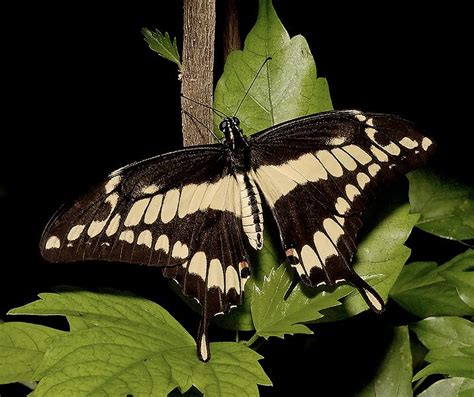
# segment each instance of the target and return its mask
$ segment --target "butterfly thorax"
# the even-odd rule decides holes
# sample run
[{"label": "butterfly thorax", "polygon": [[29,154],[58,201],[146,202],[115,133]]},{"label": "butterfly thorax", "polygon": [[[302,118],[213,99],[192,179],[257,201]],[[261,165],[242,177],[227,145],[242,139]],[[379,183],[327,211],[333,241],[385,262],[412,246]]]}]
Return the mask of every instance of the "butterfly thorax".
[{"label": "butterfly thorax", "polygon": [[220,131],[223,133],[225,138],[222,144],[226,148],[229,163],[229,167],[232,174],[244,174],[249,172],[251,168],[251,159],[250,146],[247,138],[244,136],[243,131],[240,127],[240,122],[238,118],[234,117],[225,117],[219,126]]},{"label": "butterfly thorax", "polygon": [[256,249],[261,249],[263,246],[263,218],[261,202],[261,197],[254,181],[249,172],[251,167],[250,148],[249,144],[240,127],[239,119],[235,117],[225,117],[219,126],[220,130],[224,133],[225,139],[223,143],[229,150],[232,171],[238,181],[240,192],[242,226],[251,246]]},{"label": "butterfly thorax", "polygon": [[246,137],[244,136],[243,131],[240,127],[240,120],[236,117],[225,117],[218,127],[224,135],[225,139],[223,143],[232,153],[232,156],[235,160],[237,168],[246,167],[250,167],[250,161],[248,157],[249,153],[249,144]]}]

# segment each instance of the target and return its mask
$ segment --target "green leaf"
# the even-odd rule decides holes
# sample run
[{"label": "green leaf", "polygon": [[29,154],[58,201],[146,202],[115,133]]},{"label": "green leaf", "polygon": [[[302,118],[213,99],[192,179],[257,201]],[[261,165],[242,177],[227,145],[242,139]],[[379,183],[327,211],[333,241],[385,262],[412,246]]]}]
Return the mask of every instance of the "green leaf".
[{"label": "green leaf", "polygon": [[411,329],[415,332],[422,343],[429,349],[429,353],[426,355],[425,360],[430,362],[450,356],[468,356],[463,353],[462,349],[474,346],[474,324],[468,320],[458,317],[432,317],[423,320],[411,326]]},{"label": "green leaf", "polygon": [[386,351],[383,359],[379,365],[376,374],[372,380],[361,392],[357,393],[357,397],[409,397],[413,396],[411,383],[412,375],[412,360],[408,330],[406,326],[394,328],[394,335],[392,340]]},{"label": "green leaf", "polygon": [[41,294],[39,300],[11,311],[10,314],[58,315],[81,319],[80,328],[63,336],[52,338],[50,347],[36,375],[43,377],[34,392],[34,396],[53,395],[122,395],[132,394],[136,396],[166,395],[177,387],[184,393],[193,385],[206,396],[258,396],[257,384],[271,385],[258,362],[262,357],[245,346],[237,343],[211,343],[212,359],[206,364],[197,359],[195,341],[180,324],[165,310],[153,302],[125,293],[103,294],[81,291],[56,293]]},{"label": "green leaf", "polygon": [[466,394],[465,397],[474,396],[474,380],[464,378],[456,377],[454,378],[444,379],[437,382],[432,385],[427,389],[418,395],[418,397],[460,397],[463,392],[470,392],[470,395]]},{"label": "green leaf", "polygon": [[164,35],[157,29],[153,32],[146,28],[143,28],[142,31],[145,40],[148,44],[150,48],[164,58],[175,63],[181,71],[182,67],[179,52],[177,47],[176,38],[172,40],[166,31]]},{"label": "green leaf", "polygon": [[422,369],[413,377],[413,381],[420,379],[429,375],[436,374],[440,374],[452,377],[462,377],[474,379],[474,357],[463,357],[455,356],[453,357],[448,357],[444,359],[435,361]]},{"label": "green leaf", "polygon": [[[474,315],[474,309],[465,303],[458,292],[459,284],[451,281],[453,272],[459,278],[464,279],[467,274],[466,270],[472,268],[474,261],[474,250],[467,250],[466,252],[457,256],[448,262],[440,266],[432,262],[415,262],[405,266],[399,278],[393,288],[390,295],[398,304],[408,311],[422,318],[433,316],[452,315],[463,316]],[[468,276],[465,280],[471,279],[473,276]]]},{"label": "green leaf", "polygon": [[37,379],[33,375],[42,360],[47,347],[47,341],[49,338],[63,334],[63,332],[58,330],[39,325],[19,322],[7,322],[0,324],[0,384],[19,382],[31,382]]},{"label": "green leaf", "polygon": [[[233,51],[227,59],[223,74],[216,85],[214,106],[225,113],[231,115],[235,113],[240,102],[244,97],[253,80],[257,76],[256,80],[240,108],[238,114],[243,129],[246,134],[251,134],[287,120],[310,114],[333,109],[326,80],[321,78],[317,78],[315,62],[305,39],[300,35],[290,38],[278,17],[270,0],[260,0],[258,15],[256,23],[246,38],[243,51]],[[221,118],[215,115],[215,131],[221,134],[218,128]],[[257,75],[258,71],[267,57],[273,57]]]},{"label": "green leaf", "polygon": [[455,286],[458,294],[462,301],[472,308],[474,309],[474,271],[465,272],[445,271],[441,273],[442,277]]},{"label": "green leaf", "polygon": [[256,331],[258,335],[267,339],[272,336],[283,338],[285,334],[312,334],[311,330],[300,323],[312,321],[323,316],[320,310],[341,304],[337,300],[350,293],[350,287],[340,288],[331,293],[325,292],[315,293],[298,284],[286,300],[284,299],[289,289],[292,279],[288,267],[282,264],[279,268],[271,270],[269,275],[265,277],[261,287],[254,285],[252,305],[252,315]]},{"label": "green leaf", "polygon": [[[409,204],[397,205],[392,205],[377,213],[373,222],[365,227],[370,230],[358,245],[354,263],[354,269],[360,275],[377,291],[385,301],[389,294],[410,254],[410,249],[404,245],[410,234],[413,227],[418,219],[418,215],[409,213]],[[320,321],[334,321],[350,317],[368,309],[367,305],[356,289],[352,289],[352,293],[343,300],[343,305],[323,312],[324,316]]]},{"label": "green leaf", "polygon": [[422,169],[410,173],[408,177],[410,184],[409,196],[412,209],[412,212],[420,213],[420,218],[417,224],[417,227],[427,232],[444,238],[460,240],[474,239],[474,188],[457,182],[446,180],[428,169]]},{"label": "green leaf", "polygon": [[414,381],[430,374],[438,374],[463,377],[474,378],[474,325],[469,321],[465,319],[457,317],[434,317],[423,320],[412,326],[413,331],[415,332],[420,340],[429,350],[425,358],[430,364],[415,375]]}]

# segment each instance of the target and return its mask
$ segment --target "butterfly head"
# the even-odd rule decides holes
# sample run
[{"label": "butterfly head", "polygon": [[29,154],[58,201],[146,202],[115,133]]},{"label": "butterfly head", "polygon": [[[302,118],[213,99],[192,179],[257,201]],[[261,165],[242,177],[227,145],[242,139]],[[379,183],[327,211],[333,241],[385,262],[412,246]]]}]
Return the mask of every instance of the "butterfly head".
[{"label": "butterfly head", "polygon": [[237,117],[233,116],[234,117],[225,117],[219,125],[220,131],[224,134],[226,143],[230,143],[234,149],[235,147],[235,142],[243,139],[243,135],[240,126],[240,121]]}]

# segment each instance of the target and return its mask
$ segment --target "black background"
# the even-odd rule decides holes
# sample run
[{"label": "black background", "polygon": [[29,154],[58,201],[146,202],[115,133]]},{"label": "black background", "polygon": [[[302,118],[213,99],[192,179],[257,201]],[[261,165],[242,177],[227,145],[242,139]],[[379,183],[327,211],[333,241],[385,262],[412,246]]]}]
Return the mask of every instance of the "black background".
[{"label": "black background", "polygon": [[[37,247],[42,228],[61,203],[74,197],[118,167],[133,161],[179,148],[181,143],[178,86],[175,66],[149,50],[140,33],[142,27],[158,28],[180,38],[181,3],[156,1],[118,3],[112,2],[67,2],[60,5],[17,3],[14,9],[4,11],[2,94],[4,98],[0,179],[0,246],[2,253],[0,268],[0,319],[11,308],[32,301],[39,292],[49,291],[55,285],[74,285],[85,288],[108,287],[133,291],[163,305],[195,334],[198,318],[169,289],[158,270],[123,264],[94,263],[61,265],[48,264],[41,259]],[[384,2],[384,7],[357,3],[351,6],[336,3],[307,10],[308,1],[275,1],[275,7],[291,36],[300,33],[305,36],[316,59],[319,75],[327,77],[335,109],[353,108],[399,114],[414,121],[438,142],[440,149],[432,164],[447,174],[472,183],[472,164],[471,79],[472,63],[468,63],[472,45],[467,33],[469,11],[456,4],[417,9],[399,2]],[[386,338],[385,325],[408,318],[392,303],[381,318],[368,313],[343,323],[318,326],[315,337],[298,336],[266,343],[259,351],[266,357],[262,364],[276,387],[262,389],[262,395],[281,395],[298,391],[311,395],[349,395],[369,379]],[[417,259],[443,261],[461,249],[454,243],[436,240],[436,248],[422,232],[415,232],[409,244],[417,247]],[[242,3],[241,30],[245,35],[256,20],[256,1],[246,1]],[[0,395],[25,395],[26,389],[19,386],[2,386]],[[210,335],[213,340],[231,340],[233,335],[213,328]],[[222,72],[221,43],[218,39],[216,77]],[[218,20],[218,35],[224,21]]]}]

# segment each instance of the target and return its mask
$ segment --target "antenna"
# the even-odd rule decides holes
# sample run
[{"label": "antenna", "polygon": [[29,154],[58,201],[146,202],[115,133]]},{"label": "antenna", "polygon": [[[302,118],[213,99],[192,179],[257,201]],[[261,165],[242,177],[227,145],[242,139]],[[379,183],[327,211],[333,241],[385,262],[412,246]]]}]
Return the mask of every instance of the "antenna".
[{"label": "antenna", "polygon": [[185,110],[182,110],[182,113],[186,114],[189,117],[194,121],[198,123],[208,130],[211,135],[219,142],[222,143],[222,141],[211,129],[207,127],[204,123],[194,116],[189,112]]},{"label": "antenna", "polygon": [[272,59],[271,57],[267,57],[259,68],[247,90],[245,94],[241,100],[233,116],[234,117],[236,116],[240,108],[251,89],[260,73],[263,68],[268,61]]},{"label": "antenna", "polygon": [[[200,102],[190,98],[182,94],[180,94],[181,97],[193,103],[197,104],[206,108],[210,109],[219,116],[222,117],[228,117],[225,113],[217,109]],[[188,111],[187,113],[189,113]]]}]

